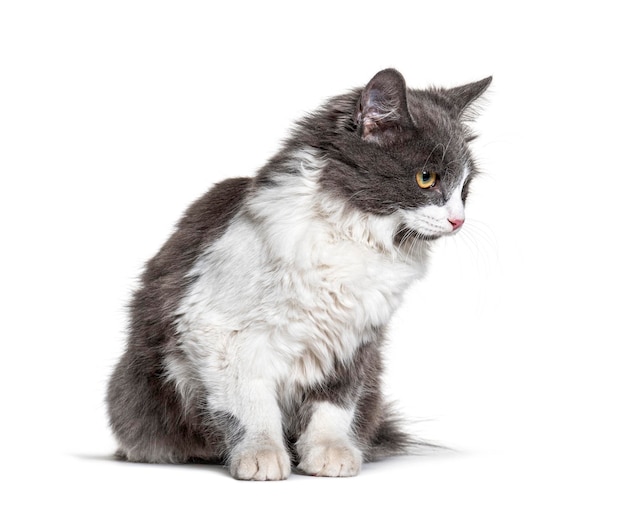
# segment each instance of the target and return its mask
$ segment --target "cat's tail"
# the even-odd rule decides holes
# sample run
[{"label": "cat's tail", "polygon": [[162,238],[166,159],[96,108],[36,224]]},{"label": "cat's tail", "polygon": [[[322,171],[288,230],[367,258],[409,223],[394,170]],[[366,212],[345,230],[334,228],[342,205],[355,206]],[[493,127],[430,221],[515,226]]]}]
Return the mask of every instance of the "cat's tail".
[{"label": "cat's tail", "polygon": [[451,451],[448,447],[426,440],[417,438],[413,433],[408,431],[409,426],[405,420],[398,416],[391,406],[388,405],[385,418],[381,423],[369,444],[369,449],[365,455],[367,461],[376,461],[386,457],[402,455],[423,455]]}]

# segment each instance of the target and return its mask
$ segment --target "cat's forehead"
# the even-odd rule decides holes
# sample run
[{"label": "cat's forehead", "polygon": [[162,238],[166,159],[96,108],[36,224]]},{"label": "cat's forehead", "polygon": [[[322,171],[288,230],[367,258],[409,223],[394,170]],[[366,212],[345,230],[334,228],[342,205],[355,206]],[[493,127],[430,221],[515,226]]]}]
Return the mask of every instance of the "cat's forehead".
[{"label": "cat's forehead", "polygon": [[436,168],[449,174],[462,173],[469,152],[465,129],[459,120],[451,116],[447,109],[421,92],[417,91],[409,95],[408,100],[409,110],[415,126],[414,136],[405,148],[408,157],[413,161],[418,162],[426,168]]},{"label": "cat's forehead", "polygon": [[407,97],[408,108],[412,118],[417,128],[421,129],[423,133],[433,138],[444,141],[462,139],[464,133],[464,129],[463,125],[458,118],[451,113],[450,108],[444,96],[440,95],[433,91],[413,90],[409,90]]},{"label": "cat's forehead", "polygon": [[404,149],[405,157],[411,162],[420,167],[450,174],[461,171],[468,160],[470,153],[467,144],[463,138],[456,134],[447,132],[443,132],[439,133],[425,130],[422,131],[418,130],[414,139],[407,143]]}]

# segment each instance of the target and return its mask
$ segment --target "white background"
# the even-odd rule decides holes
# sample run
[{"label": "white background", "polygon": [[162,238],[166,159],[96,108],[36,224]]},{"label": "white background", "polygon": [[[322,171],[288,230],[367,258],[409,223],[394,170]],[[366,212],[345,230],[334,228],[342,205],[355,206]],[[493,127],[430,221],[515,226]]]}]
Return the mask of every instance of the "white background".
[{"label": "white background", "polygon": [[[623,16],[616,2],[369,2],[239,2],[83,1],[33,2],[5,1],[0,6],[0,158],[2,367],[1,388],[3,494],[0,500],[2,515],[208,515],[252,513],[262,515],[625,515],[626,505],[624,273],[625,105]],[[125,309],[143,263],[155,253],[186,206],[215,182],[233,175],[250,175],[274,153],[292,121],[330,96],[367,82],[376,71],[393,65],[413,87],[458,85],[494,74],[494,81],[476,128],[481,135],[473,147],[484,172],[467,207],[468,223],[461,234],[438,245],[428,280],[414,287],[394,321],[388,348],[387,390],[422,435],[459,451],[421,458],[399,458],[367,466],[357,479],[317,479],[294,475],[283,483],[234,482],[220,467],[130,465],[109,460],[115,445],[108,431],[103,400],[107,377],[124,345]]]}]

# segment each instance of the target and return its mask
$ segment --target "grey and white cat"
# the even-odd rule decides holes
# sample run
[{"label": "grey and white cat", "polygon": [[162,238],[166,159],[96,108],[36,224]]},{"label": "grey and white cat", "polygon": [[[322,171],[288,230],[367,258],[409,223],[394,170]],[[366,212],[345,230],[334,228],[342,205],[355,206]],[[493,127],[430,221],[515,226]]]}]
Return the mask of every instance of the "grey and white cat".
[{"label": "grey and white cat", "polygon": [[122,458],[138,462],[173,462],[204,461],[225,463],[237,479],[274,480],[286,478],[294,465],[301,473],[322,476],[354,476],[364,461],[407,452],[415,442],[401,428],[381,393],[381,352],[386,326],[410,283],[424,275],[432,240],[458,232],[464,221],[464,206],[470,184],[477,171],[468,146],[473,137],[466,124],[470,105],[486,90],[492,78],[450,89],[408,90],[401,74],[389,68],[376,74],[366,86],[336,97],[299,122],[280,151],[253,177],[240,177],[217,184],[190,207],[167,242],[146,267],[132,302],[128,345],[109,382],[108,401],[110,421]]}]

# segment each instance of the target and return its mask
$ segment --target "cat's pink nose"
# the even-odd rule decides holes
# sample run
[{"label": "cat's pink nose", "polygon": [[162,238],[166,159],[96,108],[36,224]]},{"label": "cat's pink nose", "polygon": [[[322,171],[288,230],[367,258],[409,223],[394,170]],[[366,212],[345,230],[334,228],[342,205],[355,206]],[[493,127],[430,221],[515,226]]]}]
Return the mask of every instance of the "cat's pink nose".
[{"label": "cat's pink nose", "polygon": [[456,230],[462,226],[464,222],[464,219],[458,219],[454,218],[456,219],[448,219],[448,220],[452,226],[452,231]]}]

